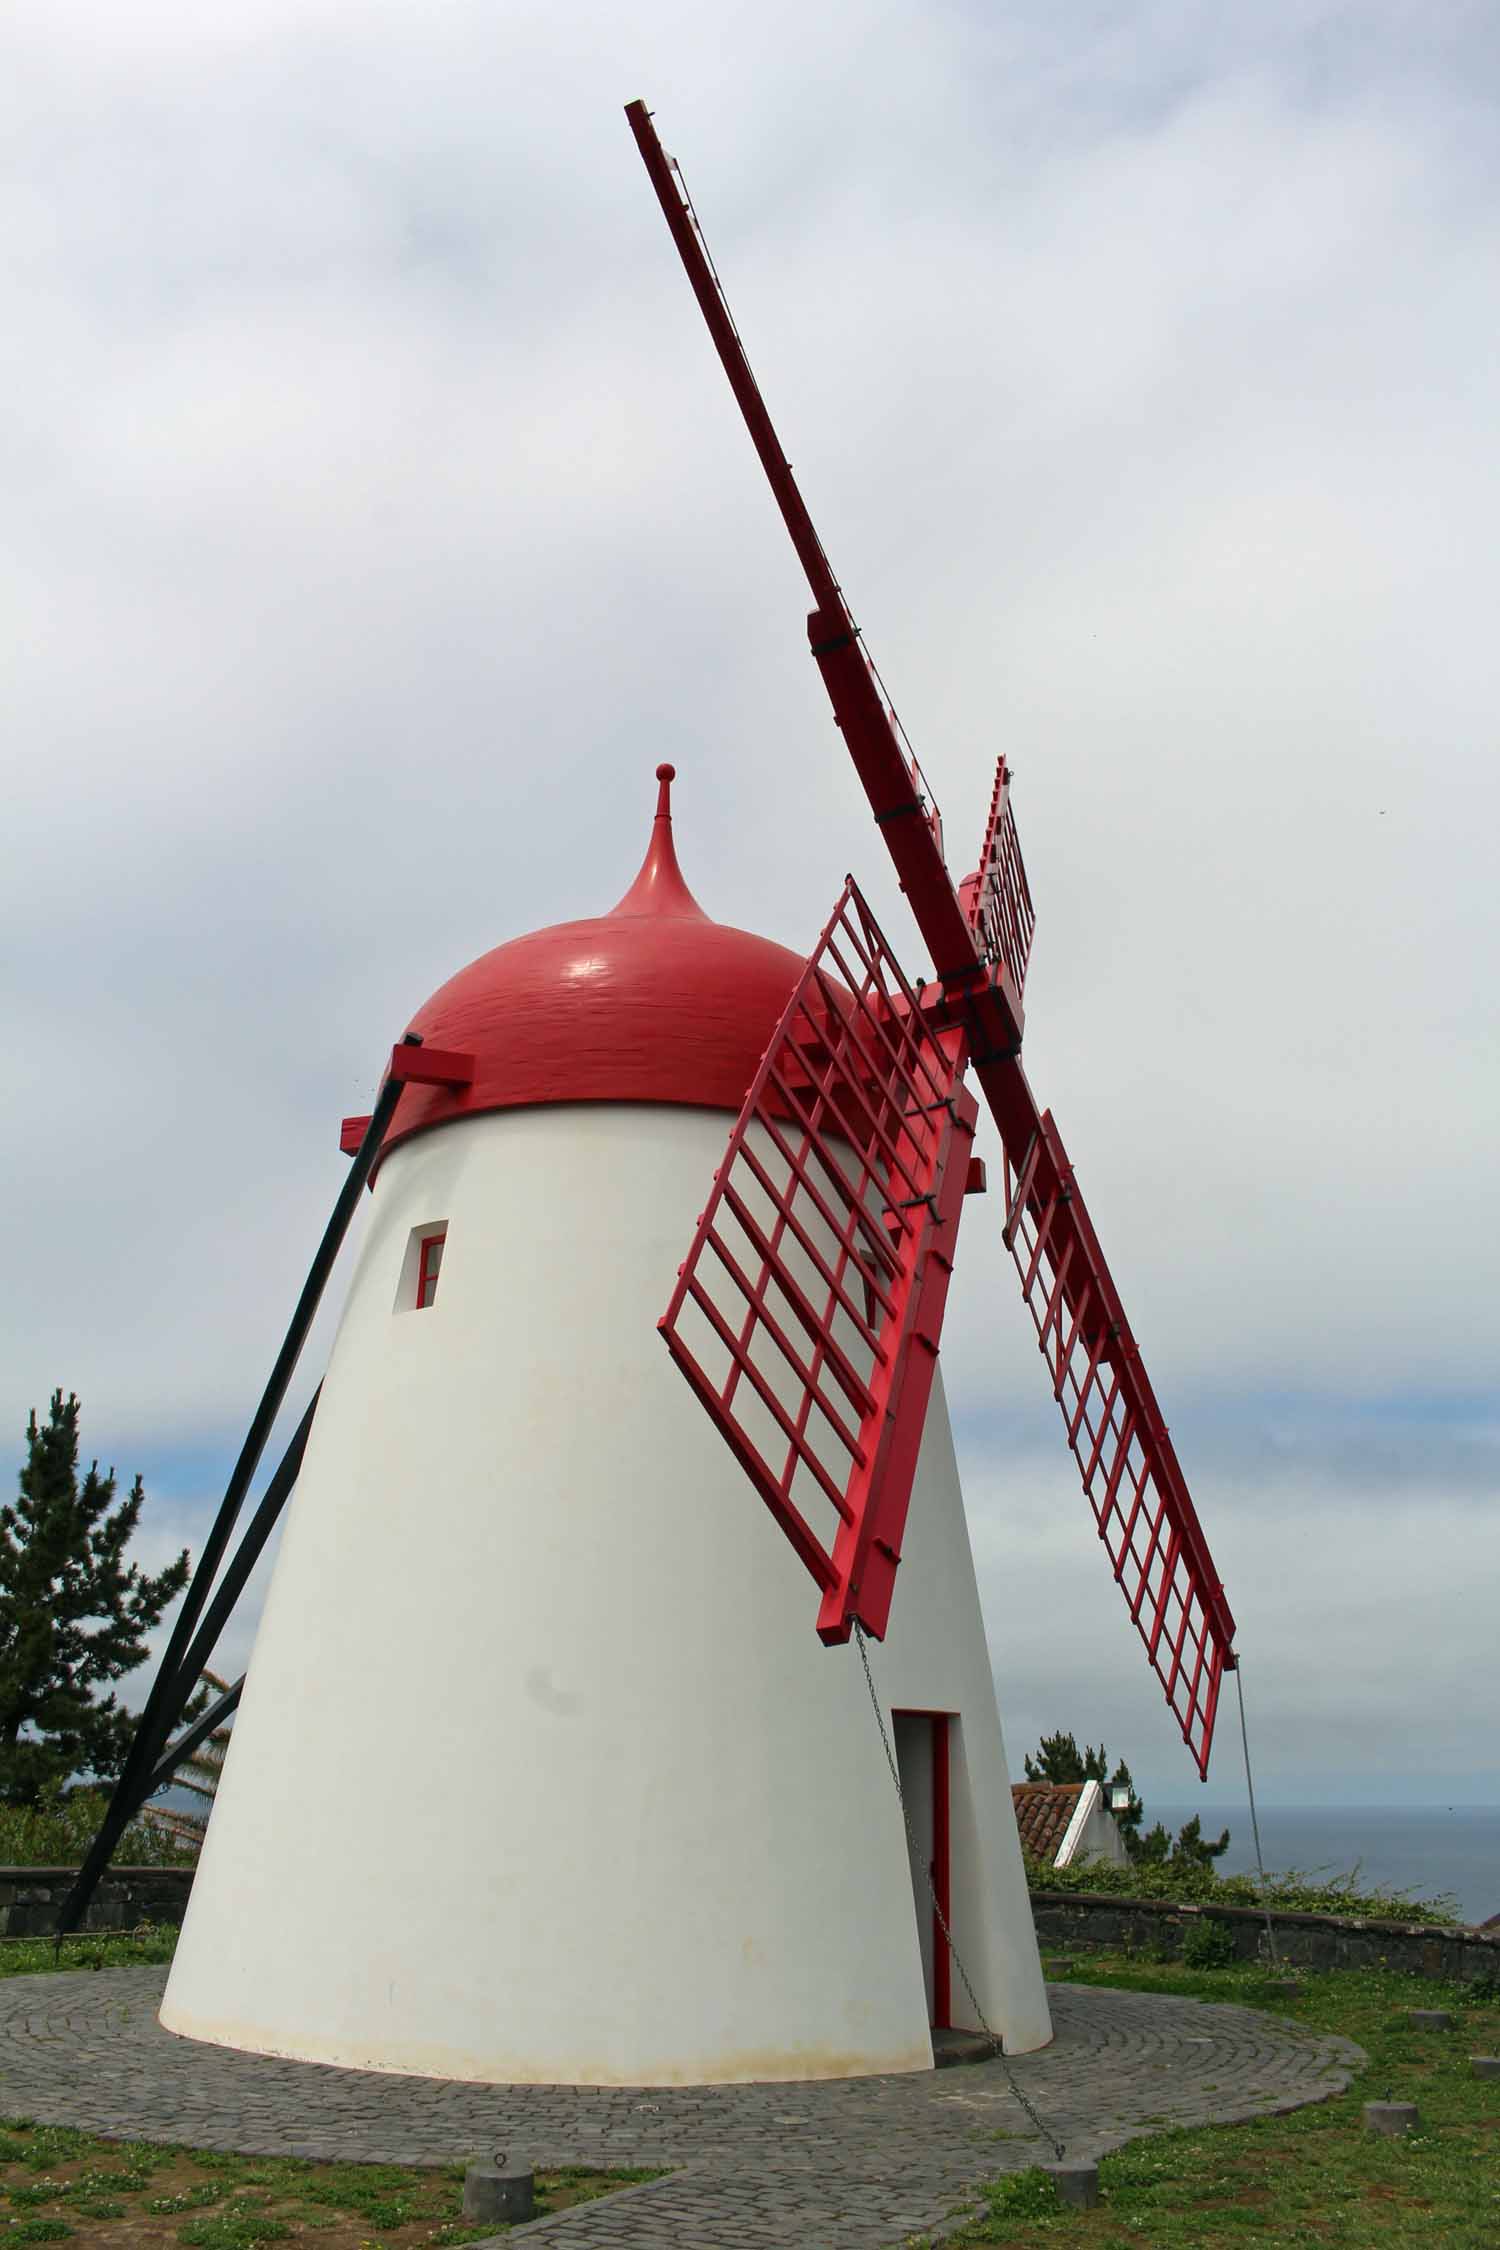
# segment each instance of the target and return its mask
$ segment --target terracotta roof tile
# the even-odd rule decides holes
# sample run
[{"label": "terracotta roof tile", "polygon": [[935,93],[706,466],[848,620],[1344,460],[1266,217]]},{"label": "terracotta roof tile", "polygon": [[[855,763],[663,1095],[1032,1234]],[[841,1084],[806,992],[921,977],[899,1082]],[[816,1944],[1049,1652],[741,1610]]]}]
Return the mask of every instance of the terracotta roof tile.
[{"label": "terracotta roof tile", "polygon": [[1047,1864],[1053,1863],[1086,1786],[1082,1782],[1063,1785],[1029,1783],[1013,1785],[1012,1793],[1018,1829],[1023,1851]]}]

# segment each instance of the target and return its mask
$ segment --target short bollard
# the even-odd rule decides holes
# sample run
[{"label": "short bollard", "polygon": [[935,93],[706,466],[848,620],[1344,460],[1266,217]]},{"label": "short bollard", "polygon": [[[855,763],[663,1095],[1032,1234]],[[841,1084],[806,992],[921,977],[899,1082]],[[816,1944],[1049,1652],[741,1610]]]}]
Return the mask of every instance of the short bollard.
[{"label": "short bollard", "polygon": [[1472,2075],[1479,2078],[1490,2079],[1500,2078],[1500,2057],[1478,2055],[1470,2056],[1471,2071]]},{"label": "short bollard", "polygon": [[474,2223],[527,2221],[535,2216],[534,2170],[500,2153],[491,2164],[473,2163],[466,2169],[462,2208],[464,2221]]},{"label": "short bollard", "polygon": [[1452,2028],[1453,2019],[1451,2013],[1445,2010],[1412,2008],[1406,2011],[1407,2019],[1412,2028],[1423,2030],[1447,2030]]},{"label": "short bollard", "polygon": [[1084,2161],[1065,2161],[1043,2166],[1043,2170],[1052,2181],[1060,2201],[1073,2208],[1089,2209],[1099,2204],[1099,2177],[1097,2164]]},{"label": "short bollard", "polygon": [[1418,2108],[1414,2102],[1374,2101],[1363,2104],[1363,2114],[1366,2130],[1379,2135],[1395,2137],[1418,2131],[1420,2123]]}]

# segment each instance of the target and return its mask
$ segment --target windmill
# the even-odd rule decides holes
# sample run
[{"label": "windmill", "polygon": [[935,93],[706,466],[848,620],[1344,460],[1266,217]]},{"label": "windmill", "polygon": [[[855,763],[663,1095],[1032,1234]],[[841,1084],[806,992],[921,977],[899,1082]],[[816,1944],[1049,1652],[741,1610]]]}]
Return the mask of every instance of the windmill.
[{"label": "windmill", "polygon": [[[238,1714],[161,2016],[170,2030],[258,2052],[480,2081],[648,2084],[927,2069],[942,2027],[990,2025],[1018,2052],[1051,2036],[937,1353],[964,1200],[987,1185],[971,1149],[982,1096],[1004,1146],[1003,1226],[1101,1542],[1199,1772],[1205,1772],[1234,1623],[1061,1138],[1019,1064],[1032,911],[1002,759],[975,874],[953,883],[931,791],[896,726],[771,427],[687,199],[640,102],[631,127],[813,592],[810,646],[934,969],[910,979],[851,877],[808,958],[707,917],[677,863],[666,765],[644,863],[615,909],[499,944],[437,991],[393,1050],[372,1115],[344,1121],[351,1166],[62,1926],[74,1927],[126,1821],[233,1709]],[[370,1214],[328,1367],[227,1566],[229,1541],[351,1215],[368,1186]],[[292,1490],[296,1490],[248,1673],[174,1741],[170,1734]]]}]

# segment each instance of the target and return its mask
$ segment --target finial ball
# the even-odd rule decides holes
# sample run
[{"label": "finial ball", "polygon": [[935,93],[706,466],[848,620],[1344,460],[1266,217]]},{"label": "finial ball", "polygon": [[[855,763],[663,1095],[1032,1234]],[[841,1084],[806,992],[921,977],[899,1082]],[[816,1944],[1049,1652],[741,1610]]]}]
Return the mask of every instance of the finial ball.
[{"label": "finial ball", "polygon": [[655,771],[656,778],[661,781],[670,782],[675,779],[675,767],[669,763],[663,763],[658,765]]}]

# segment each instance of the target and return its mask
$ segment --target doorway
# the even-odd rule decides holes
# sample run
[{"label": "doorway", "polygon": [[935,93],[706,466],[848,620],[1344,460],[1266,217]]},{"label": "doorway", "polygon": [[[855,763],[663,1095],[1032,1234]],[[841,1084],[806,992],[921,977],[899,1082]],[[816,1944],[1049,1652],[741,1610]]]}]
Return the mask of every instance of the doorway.
[{"label": "doorway", "polygon": [[934,1894],[944,1920],[951,1922],[950,1807],[950,1714],[894,1709],[892,1717],[896,1758],[910,1831],[908,1844],[917,1929],[931,2027],[949,2028],[951,2011],[951,1966],[949,1949],[934,1904]]}]

